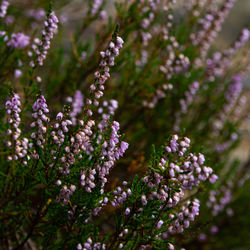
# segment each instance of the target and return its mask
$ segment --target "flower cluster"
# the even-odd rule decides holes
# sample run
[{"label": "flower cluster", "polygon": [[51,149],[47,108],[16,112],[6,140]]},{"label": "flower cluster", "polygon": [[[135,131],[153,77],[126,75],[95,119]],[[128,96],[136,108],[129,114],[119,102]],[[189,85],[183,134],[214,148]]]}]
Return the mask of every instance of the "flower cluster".
[{"label": "flower cluster", "polygon": [[7,131],[7,133],[10,137],[10,141],[7,141],[7,146],[13,149],[13,154],[8,156],[7,159],[9,161],[16,160],[20,159],[24,165],[27,165],[26,155],[28,160],[29,158],[27,155],[29,146],[28,139],[24,137],[24,138],[20,139],[21,131],[20,127],[21,119],[19,114],[21,111],[20,107],[21,105],[20,98],[18,94],[14,94],[10,101],[8,100],[5,105],[6,111],[9,117],[8,120],[10,127]]},{"label": "flower cluster", "polygon": [[218,190],[211,190],[209,194],[209,200],[207,203],[207,207],[211,208],[212,210],[212,214],[213,216],[217,216],[219,212],[223,211],[226,205],[231,202],[232,197],[231,188],[233,187],[220,186],[222,187]]},{"label": "flower cluster", "polygon": [[103,0],[94,0],[92,5],[91,8],[92,6],[91,11],[91,15],[94,16],[98,13],[103,3]]},{"label": "flower cluster", "polygon": [[73,125],[75,126],[77,123],[77,116],[81,113],[83,106],[84,100],[83,95],[80,90],[77,90],[74,95],[73,99],[69,97],[67,101],[71,103],[72,109],[72,110],[69,115],[71,119]]},{"label": "flower cluster", "polygon": [[187,99],[182,99],[180,100],[181,108],[182,113],[186,113],[187,111],[188,106],[193,102],[194,98],[196,93],[199,88],[199,85],[201,85],[197,82],[193,82],[189,87],[189,91],[186,91],[185,94],[185,98]]},{"label": "flower cluster", "polygon": [[[99,174],[98,173],[99,179],[100,179],[102,184],[102,188],[104,188],[104,186],[107,182],[107,180],[106,176],[110,174],[110,170],[118,159],[123,156],[128,147],[128,143],[121,141],[120,143],[119,138],[120,137],[119,132],[120,126],[118,122],[114,121],[113,121],[111,126],[110,128],[111,130],[110,135],[108,140],[103,140],[102,144],[101,155],[101,159],[100,163],[97,164],[96,168]],[[92,189],[95,186],[93,185]]]},{"label": "flower cluster", "polygon": [[[190,145],[190,140],[187,138],[181,139],[175,134],[165,148],[164,157],[159,159],[159,168],[155,166],[149,169],[149,174],[133,185],[138,185],[138,189],[134,186],[124,181],[121,186],[117,186],[109,195],[98,202],[98,206],[92,211],[94,216],[98,215],[105,205],[110,204],[117,209],[122,206],[126,222],[129,226],[123,225],[117,229],[118,240],[116,245],[123,248],[128,237],[133,230],[133,221],[142,220],[146,231],[147,225],[156,230],[160,230],[158,234],[153,237],[158,240],[164,240],[168,239],[170,235],[177,233],[182,233],[199,214],[200,201],[197,199],[192,199],[192,201],[187,201],[181,208],[180,212],[177,204],[181,203],[187,189],[191,190],[194,186],[198,186],[200,182],[209,179],[212,183],[217,179],[217,175],[212,175],[213,170],[208,167],[202,166],[205,160],[202,154],[196,155],[191,153],[186,156],[186,152]],[[166,219],[167,211],[173,209],[177,211],[175,214],[170,214]],[[151,211],[149,216],[146,212],[148,209]],[[174,249],[172,243],[168,249]],[[148,239],[152,239],[149,232]],[[142,245],[142,250],[145,245]]]},{"label": "flower cluster", "polygon": [[8,39],[8,34],[7,36],[6,31],[0,31],[0,37],[3,37],[3,40],[6,42]]},{"label": "flower cluster", "polygon": [[[198,199],[194,199],[191,203],[191,201],[187,201],[181,208],[181,212],[177,212],[174,216],[174,214],[169,214],[169,219],[172,220],[172,221],[167,231],[169,234],[173,234],[180,233],[184,232],[184,229],[189,227],[190,225],[190,221],[194,221],[195,217],[199,215],[199,212],[200,202]],[[163,233],[163,237],[164,235],[166,238],[167,235]]]},{"label": "flower cluster", "polygon": [[[184,190],[191,190],[194,186],[198,186],[201,181],[206,181],[208,178],[211,183],[214,183],[218,177],[214,174],[212,168],[203,166],[205,159],[204,155],[200,154],[197,156],[191,153],[187,155],[187,157],[184,162],[180,163],[176,161],[170,161],[171,157],[171,154],[176,155],[179,157],[183,157],[190,145],[190,141],[187,137],[182,140],[179,140],[178,136],[174,135],[170,141],[170,144],[165,147],[166,152],[166,156],[161,158],[159,162],[159,166],[162,172],[168,171],[166,172],[168,179],[171,183],[172,189],[168,184],[164,176],[158,173],[153,173],[149,176],[144,177],[144,181],[149,188],[158,187],[161,182],[161,188],[157,188],[157,190],[152,191],[149,197],[149,199],[157,198],[163,202],[167,201],[167,207],[174,207],[178,204],[180,200],[184,195]],[[142,195],[142,204],[145,205],[147,204],[146,197]],[[168,162],[168,167],[166,170],[166,165]],[[177,189],[179,188],[179,191],[173,191]]]},{"label": "flower cluster", "polygon": [[[132,193],[131,189],[128,187],[126,187],[127,183],[128,182],[123,182],[123,187],[118,186],[113,192],[113,196],[111,202],[110,202],[113,207],[118,207],[122,205]],[[128,208],[127,207],[124,213],[125,215],[129,215],[130,213],[130,209]]]},{"label": "flower cluster", "polygon": [[222,152],[226,150],[232,146],[234,142],[236,142],[237,141],[239,137],[237,133],[233,133],[231,134],[229,139],[221,143],[217,143],[215,146],[216,153],[217,152]]},{"label": "flower cluster", "polygon": [[[34,139],[35,142],[38,147],[44,148],[45,141],[44,134],[46,134],[48,126],[48,122],[50,121],[49,117],[47,115],[49,112],[49,110],[45,99],[44,96],[40,96],[33,105],[32,109],[33,111],[32,116],[35,120],[36,121],[32,122],[30,126],[35,129],[35,133],[34,131],[31,135],[31,138]],[[34,154],[35,158],[36,158],[39,156],[36,154]]]},{"label": "flower cluster", "polygon": [[5,0],[3,0],[0,6],[0,17],[3,18],[6,16],[7,11],[9,4],[9,2]]},{"label": "flower cluster", "polygon": [[210,47],[219,32],[221,31],[222,25],[224,22],[235,2],[235,0],[225,0],[218,10],[216,4],[210,4],[210,8],[208,8],[208,12],[206,13],[205,17],[201,17],[198,22],[202,25],[202,27],[196,34],[194,33],[191,34],[190,37],[194,46],[200,46],[201,58],[205,58]]},{"label": "flower cluster", "polygon": [[8,41],[7,46],[8,46],[14,49],[14,48],[16,49],[20,49],[24,48],[29,45],[30,41],[30,37],[26,35],[25,35],[22,33],[13,33],[11,36],[10,40]]},{"label": "flower cluster", "polygon": [[[72,125],[72,122],[70,120],[66,119],[62,112],[59,112],[56,117],[56,121],[57,121],[54,125],[54,129],[51,133],[53,139],[56,145],[61,146],[64,141],[65,135],[64,137],[64,133],[67,133],[69,131],[68,126]],[[69,152],[66,148],[65,151],[69,153]]]},{"label": "flower cluster", "polygon": [[187,70],[190,64],[189,58],[182,53],[178,52],[182,50],[181,46],[173,35],[168,38],[169,43],[170,42],[168,46],[167,45],[168,56],[165,61],[165,65],[161,65],[160,69],[165,75],[167,80],[172,79],[170,78],[174,75],[172,74],[177,74]]},{"label": "flower cluster", "polygon": [[[69,175],[70,173],[70,169],[69,167],[74,164],[77,158],[80,159],[82,158],[82,153],[84,152],[88,154],[91,154],[94,150],[94,149],[89,142],[90,138],[88,137],[92,135],[91,129],[95,124],[94,120],[89,120],[83,131],[79,131],[74,135],[70,137],[70,142],[68,146],[66,146],[63,154],[60,160],[62,167],[59,167],[59,171],[65,175]],[[71,121],[67,119],[63,119],[63,114],[59,113],[57,116],[58,121],[61,121],[61,125],[57,128],[57,135],[55,132],[55,136],[59,135],[62,141],[64,141],[64,133],[68,132],[68,128],[66,127],[69,125],[73,125]],[[51,151],[54,155],[57,151]],[[83,124],[83,121],[80,121],[80,124]]]},{"label": "flower cluster", "polygon": [[[219,118],[215,121],[214,125],[215,133],[218,134],[218,133],[223,127],[226,121],[230,115],[235,114],[236,117],[241,113],[240,105],[237,108],[237,104],[241,104],[240,96],[242,92],[242,80],[240,75],[234,75],[231,80],[230,84],[229,84],[225,93],[225,98],[226,102],[223,108],[223,109],[219,115]],[[244,99],[241,100],[244,101]]]},{"label": "flower cluster", "polygon": [[[62,200],[62,204],[65,205],[67,205],[69,200],[70,200],[70,196],[72,196],[76,189],[76,186],[75,185],[71,185],[69,189],[65,184],[60,191],[59,196],[58,195],[57,200],[58,202]],[[56,184],[59,185],[61,184],[61,182],[59,179]]]},{"label": "flower cluster", "polygon": [[[175,75],[176,75],[186,71],[188,68],[190,64],[189,58],[182,53],[183,48],[178,42],[174,36],[168,36],[168,34],[166,30],[164,32],[164,40],[166,40],[170,42],[167,46],[167,57],[165,60],[165,65],[161,65],[160,67],[160,71],[164,73],[167,80],[169,81],[175,73]],[[174,86],[170,83],[166,84],[165,82],[163,85],[157,88],[151,101],[149,102],[144,100],[143,102],[143,106],[150,108],[154,108],[156,106],[160,99],[162,99],[166,97],[166,93],[165,95],[166,90],[171,90]],[[172,15],[170,15],[170,16],[172,19]]]},{"label": "flower cluster", "polygon": [[36,21],[40,21],[45,17],[46,13],[44,9],[40,8],[36,9],[29,9],[27,13],[28,16],[36,20]]},{"label": "flower cluster", "polygon": [[[36,63],[40,66],[42,66],[45,59],[46,59],[50,46],[50,42],[52,38],[53,38],[55,33],[57,33],[58,27],[58,19],[54,12],[51,12],[44,23],[44,28],[42,31],[42,39],[40,40],[37,38],[35,39],[33,45],[32,43],[32,48],[35,53],[37,56],[37,62],[31,61],[30,64],[33,68],[36,64]],[[32,52],[29,52],[28,56],[32,56]]]},{"label": "flower cluster", "polygon": [[[95,72],[95,82],[90,86],[90,90],[93,94],[93,99],[87,99],[86,102],[87,106],[89,106],[93,104],[95,106],[99,106],[99,100],[103,95],[103,91],[105,88],[104,84],[108,79],[110,76],[110,72],[109,74],[110,69],[109,66],[114,66],[114,60],[119,54],[119,50],[121,49],[124,42],[122,38],[117,36],[115,40],[110,42],[109,47],[106,51],[101,51],[100,54],[101,55],[100,70]],[[93,113],[91,109],[89,109],[87,113],[90,117]]]},{"label": "flower cluster", "polygon": [[[148,46],[149,40],[152,39],[152,35],[149,31],[151,24],[154,21],[155,17],[155,13],[160,2],[159,0],[154,0],[152,1],[140,1],[141,6],[142,10],[141,13],[140,13],[143,18],[141,20],[141,24],[140,24],[142,31],[140,31],[140,35],[142,40],[142,46],[144,47]],[[148,54],[147,50],[143,48],[141,51],[141,59],[136,61],[136,65],[140,67],[144,66],[147,63],[148,59]],[[143,16],[148,15],[145,17]]]},{"label": "flower cluster", "polygon": [[189,86],[189,90],[184,93],[185,97],[185,99],[180,99],[181,111],[182,112],[176,112],[176,118],[174,128],[175,131],[179,131],[180,127],[181,120],[181,116],[182,114],[186,114],[189,106],[194,102],[196,94],[199,89],[200,85],[199,82],[194,82]]},{"label": "flower cluster", "polygon": [[91,238],[88,238],[86,242],[83,245],[83,246],[79,243],[76,248],[78,250],[86,249],[87,250],[102,250],[100,249],[105,250],[106,248],[106,244],[98,242],[96,243],[95,244]]},{"label": "flower cluster", "polygon": [[222,52],[218,51],[213,54],[212,58],[208,58],[206,61],[206,75],[207,73],[209,81],[214,81],[216,77],[220,77],[226,74],[227,70],[231,67],[232,67],[232,59],[236,54],[239,49],[243,47],[248,41],[250,37],[250,31],[246,28],[241,31],[240,37],[234,42],[234,43],[231,47]]},{"label": "flower cluster", "polygon": [[[124,42],[122,38],[118,36],[115,36],[114,41],[110,41],[109,47],[105,52],[103,51],[100,52],[101,57],[101,61],[99,65],[100,66],[100,70],[95,72],[94,77],[95,75],[95,78],[94,83],[90,85],[90,89],[91,95],[90,97],[86,99],[86,104],[84,112],[86,112],[89,117],[93,116],[93,112],[91,108],[91,105],[98,107],[100,103],[99,100],[103,95],[104,94],[103,92],[105,88],[104,84],[110,77],[110,72],[109,74],[110,69],[109,66],[114,66],[114,61],[115,57],[119,55],[119,51],[122,47]],[[88,133],[84,133],[90,137],[93,133],[87,123],[83,129],[84,130],[88,131]],[[83,122],[81,126],[84,126]]]}]

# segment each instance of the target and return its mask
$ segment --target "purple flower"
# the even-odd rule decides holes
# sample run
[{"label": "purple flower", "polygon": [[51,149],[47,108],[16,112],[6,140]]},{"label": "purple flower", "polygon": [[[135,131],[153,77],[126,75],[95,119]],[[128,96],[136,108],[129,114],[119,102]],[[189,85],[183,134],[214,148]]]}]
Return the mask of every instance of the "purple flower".
[{"label": "purple flower", "polygon": [[22,33],[13,33],[10,40],[7,44],[7,46],[11,47],[12,48],[21,49],[29,45],[30,41],[30,37],[25,35]]},{"label": "purple flower", "polygon": [[0,17],[3,18],[4,18],[7,12],[8,6],[9,6],[9,2],[4,0],[3,0],[0,6]]},{"label": "purple flower", "polygon": [[161,220],[157,223],[157,227],[158,229],[162,227],[160,226],[162,226],[164,222]]},{"label": "purple flower", "polygon": [[212,175],[209,179],[210,183],[214,184],[217,180],[218,178],[218,176],[214,174],[212,174]]},{"label": "purple flower", "polygon": [[206,238],[206,234],[202,233],[201,233],[198,238],[200,242],[201,241],[205,241],[207,237]]},{"label": "purple flower", "polygon": [[34,110],[32,111],[37,111],[39,109],[43,109],[44,111],[44,112],[48,113],[47,108],[46,100],[45,100],[44,96],[41,96],[33,105],[32,109]]},{"label": "purple flower", "polygon": [[218,231],[218,227],[214,225],[214,227],[213,225],[210,229],[211,234],[216,234]]},{"label": "purple flower", "polygon": [[103,0],[94,0],[92,5],[91,14],[93,16],[95,16],[96,12],[97,14],[99,10],[100,9],[103,2]]},{"label": "purple flower", "polygon": [[[37,63],[40,67],[41,66],[43,65],[43,61],[46,59],[48,51],[50,47],[50,41],[54,36],[54,34],[56,34],[58,30],[58,19],[54,13],[55,12],[51,12],[49,16],[45,22],[44,23],[44,28],[42,31],[42,37],[41,41],[38,39],[34,39],[34,44],[33,42],[32,48],[35,53],[37,56]],[[35,62],[33,61],[30,62],[31,67],[33,67],[35,66]]]},{"label": "purple flower", "polygon": [[76,250],[81,250],[82,249],[82,245],[79,243],[76,248],[78,249]]},{"label": "purple flower", "polygon": [[77,121],[77,115],[81,113],[83,105],[83,98],[84,98],[80,90],[76,90],[72,103],[72,112],[70,114],[71,120],[74,126],[76,125]]},{"label": "purple flower", "polygon": [[22,71],[18,69],[17,68],[14,72],[15,79],[16,78],[20,78],[22,75]]},{"label": "purple flower", "polygon": [[100,20],[104,20],[107,19],[108,16],[106,11],[104,10],[100,11],[100,12],[99,16]]},{"label": "purple flower", "polygon": [[41,20],[45,17],[46,13],[44,9],[40,8],[36,9],[30,9],[28,12],[28,16],[36,20],[36,21],[40,21]]},{"label": "purple flower", "polygon": [[122,155],[128,148],[129,144],[126,142],[122,141],[120,145],[120,151]]},{"label": "purple flower", "polygon": [[130,209],[128,208],[126,208],[125,213],[125,215],[128,215],[130,213]]}]

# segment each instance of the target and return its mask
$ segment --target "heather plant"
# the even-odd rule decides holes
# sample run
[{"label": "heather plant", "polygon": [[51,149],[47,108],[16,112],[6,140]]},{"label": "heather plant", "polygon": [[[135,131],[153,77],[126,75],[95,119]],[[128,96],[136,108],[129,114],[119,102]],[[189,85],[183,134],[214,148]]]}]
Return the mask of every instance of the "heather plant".
[{"label": "heather plant", "polygon": [[[246,133],[240,125],[247,119],[246,98],[243,94],[243,81],[249,73],[249,45],[250,31],[247,26],[241,30],[232,44],[218,50],[214,42],[236,0],[190,1],[158,0],[112,1],[99,0],[87,1],[39,1],[35,3],[3,0],[0,4],[0,47],[1,63],[0,73],[1,151],[0,245],[1,249],[201,249],[237,249],[250,245],[247,235],[250,220],[247,208],[249,177],[249,161],[243,162],[231,156]],[[238,220],[238,235],[231,240],[233,227]]]}]

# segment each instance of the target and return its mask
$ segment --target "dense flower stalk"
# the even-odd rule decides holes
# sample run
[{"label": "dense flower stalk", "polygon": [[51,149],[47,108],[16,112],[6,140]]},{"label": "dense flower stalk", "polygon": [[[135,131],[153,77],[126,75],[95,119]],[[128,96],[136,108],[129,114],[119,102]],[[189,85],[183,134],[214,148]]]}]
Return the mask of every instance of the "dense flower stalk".
[{"label": "dense flower stalk", "polygon": [[21,121],[20,115],[19,114],[21,111],[20,107],[21,105],[20,98],[18,94],[14,94],[10,101],[7,101],[5,105],[6,110],[9,117],[8,120],[10,127],[7,131],[7,133],[10,137],[10,141],[7,141],[7,146],[13,149],[13,154],[8,156],[7,159],[9,161],[15,160],[19,160],[20,159],[24,165],[27,165],[27,161],[26,158],[29,159],[29,157],[26,157],[28,153],[29,143],[28,139],[24,137],[24,138],[20,139],[21,133],[20,125]]},{"label": "dense flower stalk", "polygon": [[217,216],[219,212],[223,211],[226,206],[226,205],[230,203],[232,199],[232,190],[231,192],[232,187],[232,183],[228,183],[230,184],[228,185],[221,186],[221,188],[217,190],[211,190],[209,194],[209,199],[206,204],[207,206],[207,207],[211,208],[213,217],[214,216]]},{"label": "dense flower stalk", "polygon": [[[99,106],[99,100],[103,95],[103,91],[105,88],[105,83],[110,77],[110,66],[114,66],[114,59],[119,55],[119,51],[122,47],[124,42],[122,38],[118,36],[111,41],[107,50],[105,51],[101,51],[100,53],[101,57],[101,61],[99,65],[100,67],[99,71],[95,71],[95,78],[94,83],[90,85],[90,90],[92,94],[92,99],[90,99],[90,98],[86,100],[86,104],[89,108],[92,104],[95,106]],[[91,109],[88,109],[87,114],[91,117],[93,113]]]},{"label": "dense flower stalk", "polygon": [[218,51],[213,54],[212,58],[208,58],[206,61],[206,65],[207,67],[206,72],[210,81],[214,81],[216,77],[221,77],[226,74],[227,70],[231,68],[232,66],[232,59],[241,48],[244,47],[249,40],[250,36],[250,31],[246,28],[242,30],[240,35],[238,39],[234,42],[232,46],[224,51],[222,53]]},{"label": "dense flower stalk", "polygon": [[[47,132],[48,127],[48,123],[50,120],[48,116],[47,115],[49,112],[49,110],[45,99],[44,96],[40,96],[33,105],[32,108],[33,111],[32,116],[34,120],[30,125],[32,129],[33,127],[35,131],[31,134],[31,137],[36,145],[37,146],[43,148],[44,148],[45,140],[45,135]],[[34,158],[38,158],[39,156],[36,152],[35,148],[33,156]]]},{"label": "dense flower stalk", "polygon": [[[181,52],[183,48],[182,47],[178,42],[174,36],[168,36],[168,34],[167,29],[163,30],[164,36],[164,40],[167,40],[169,43],[166,48],[168,53],[167,52],[167,56],[165,60],[165,65],[161,65],[160,67],[160,71],[165,74],[166,80],[169,81],[172,77],[174,75],[180,74],[186,71],[188,68],[190,64],[189,58],[186,56]],[[166,92],[167,90],[171,90],[173,88],[173,84],[169,83],[164,83],[163,85],[157,88],[151,101],[150,102],[145,100],[143,101],[142,105],[149,108],[153,108],[156,106],[160,99],[162,99],[166,97]],[[174,17],[171,15],[168,16],[171,20]]]},{"label": "dense flower stalk", "polygon": [[[84,113],[86,113],[88,117],[92,117],[93,113],[91,106],[99,106],[99,99],[104,95],[103,91],[105,88],[105,83],[110,77],[110,66],[114,66],[114,61],[115,57],[119,55],[119,51],[122,47],[124,42],[122,38],[118,36],[114,36],[116,37],[110,42],[109,47],[106,51],[101,51],[100,53],[101,57],[101,61],[99,65],[100,68],[98,72],[97,70],[94,75],[95,77],[94,83],[90,87],[90,93],[91,93],[90,97],[86,99],[86,104],[84,107]],[[87,121],[89,122],[84,123],[84,121],[80,121],[80,129],[79,134],[84,137],[85,145],[85,151],[89,153],[94,150],[90,143],[91,140],[90,137],[93,133],[92,131],[92,127],[96,123],[92,120]]]},{"label": "dense flower stalk", "polygon": [[175,131],[179,131],[181,122],[182,120],[182,116],[186,114],[187,114],[189,106],[192,105],[195,100],[196,94],[197,96],[197,91],[199,90],[200,86],[199,82],[193,82],[189,87],[189,89],[184,93],[185,97],[185,98],[180,99],[180,104],[181,108],[180,112],[176,112],[175,116],[176,116],[174,128]]},{"label": "dense flower stalk", "polygon": [[[37,57],[35,62],[33,61],[30,62],[30,64],[33,68],[37,63],[40,66],[42,66],[45,59],[46,59],[50,46],[51,40],[57,32],[58,28],[58,23],[59,21],[57,17],[54,12],[51,12],[44,23],[44,28],[42,31],[42,37],[40,41],[37,37],[34,41],[32,48],[35,53]],[[28,54],[32,55],[31,52]]]},{"label": "dense flower stalk", "polygon": [[236,106],[240,96],[242,92],[242,78],[240,75],[237,75],[233,76],[230,84],[229,84],[224,96],[226,101],[226,102],[221,113],[219,114],[219,118],[216,120],[214,124],[215,132],[218,134],[217,130],[218,131],[220,131],[223,127],[230,114],[234,111],[235,106]]},{"label": "dense flower stalk", "polygon": [[221,31],[222,25],[224,22],[235,2],[235,0],[225,0],[221,6],[220,9],[214,8],[212,4],[211,5],[212,9],[213,8],[211,12],[208,12],[204,18],[200,19],[200,23],[202,24],[202,29],[196,34],[192,34],[191,37],[194,46],[200,46],[201,57],[204,59],[205,58],[210,47],[219,32]]},{"label": "dense flower stalk", "polygon": [[[176,213],[175,215],[171,214],[170,213],[169,217],[172,221],[169,227],[168,228],[167,233],[171,235],[171,234],[182,233],[184,232],[184,229],[189,227],[191,221],[194,221],[195,217],[199,215],[199,212],[200,202],[198,199],[194,199],[191,203],[191,201],[187,201],[181,208],[181,211]],[[163,234],[164,237],[167,237],[167,234]]]},{"label": "dense flower stalk", "polygon": [[83,106],[84,102],[84,98],[83,95],[80,90],[76,90],[75,94],[74,95],[73,99],[68,99],[69,102],[71,102],[72,110],[69,115],[71,119],[73,125],[75,126],[77,123],[77,117],[82,111]]}]

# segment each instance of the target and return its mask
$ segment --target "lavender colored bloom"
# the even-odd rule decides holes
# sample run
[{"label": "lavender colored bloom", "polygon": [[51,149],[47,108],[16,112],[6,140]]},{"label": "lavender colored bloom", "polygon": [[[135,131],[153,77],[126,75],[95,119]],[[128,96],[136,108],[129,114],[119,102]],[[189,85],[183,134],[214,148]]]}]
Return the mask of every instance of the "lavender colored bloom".
[{"label": "lavender colored bloom", "polygon": [[100,10],[102,3],[103,5],[103,0],[94,0],[92,5],[91,14],[93,17],[97,12],[98,14],[99,8]]},{"label": "lavender colored bloom", "polygon": [[0,37],[3,36],[5,36],[6,35],[6,31],[0,31]]},{"label": "lavender colored bloom", "polygon": [[22,33],[13,33],[11,36],[11,38],[7,44],[7,46],[8,46],[12,48],[21,49],[29,45],[30,41],[30,37],[25,35]]},{"label": "lavender colored bloom", "polygon": [[[36,120],[29,125],[33,128],[36,128],[36,131],[31,134],[31,138],[36,140],[37,147],[38,146],[42,148],[44,147],[45,139],[43,133],[44,135],[47,131],[47,123],[51,120],[45,115],[49,113],[49,110],[45,99],[44,96],[41,95],[35,102],[32,107],[33,111],[32,117]],[[38,156],[34,149],[34,153],[33,157],[36,159]]]},{"label": "lavender colored bloom", "polygon": [[104,20],[107,19],[108,16],[106,11],[104,10],[100,11],[100,12],[99,16],[100,20]]},{"label": "lavender colored bloom", "polygon": [[57,200],[58,202],[62,200],[62,204],[65,205],[67,205],[69,201],[71,196],[72,196],[76,189],[75,185],[71,185],[69,188],[65,185],[61,188],[58,198],[57,196]]},{"label": "lavender colored bloom", "polygon": [[213,174],[209,179],[209,181],[213,184],[217,181],[218,177],[217,175]]},{"label": "lavender colored bloom", "polygon": [[44,9],[40,8],[36,9],[30,9],[27,14],[28,14],[28,16],[36,20],[36,21],[40,21],[41,20],[45,17],[46,13]]},{"label": "lavender colored bloom", "polygon": [[8,161],[17,160],[21,160],[24,165],[27,165],[27,160],[26,162],[25,155],[29,161],[29,156],[26,155],[28,154],[29,140],[25,137],[20,139],[21,135],[21,129],[19,128],[21,121],[21,119],[19,114],[21,111],[20,107],[21,105],[20,98],[18,94],[14,94],[12,98],[5,103],[5,105],[6,111],[9,117],[8,118],[8,122],[10,127],[7,131],[7,133],[10,137],[10,141],[7,141],[7,146],[13,148],[13,154],[8,156],[7,159]]},{"label": "lavender colored bloom", "polygon": [[128,208],[126,208],[125,213],[125,215],[128,215],[130,213],[130,209]]},{"label": "lavender colored bloom", "polygon": [[120,151],[121,157],[124,153],[128,148],[129,144],[126,142],[122,141],[120,145]]},{"label": "lavender colored bloom", "polygon": [[189,227],[190,225],[190,221],[193,221],[195,217],[199,215],[199,209],[200,203],[198,199],[194,199],[194,201],[192,202],[188,201],[182,206],[181,211],[174,216],[172,215],[171,219],[176,218],[173,222],[172,220],[170,227],[168,228],[168,232],[171,234],[181,233],[185,230],[184,229]]},{"label": "lavender colored bloom", "polygon": [[211,234],[216,234],[218,231],[219,230],[217,226],[213,225],[210,229]]},{"label": "lavender colored bloom", "polygon": [[[124,42],[122,38],[117,36],[115,40],[114,38],[110,43],[108,49],[105,51],[101,51],[100,53],[101,57],[101,61],[99,65],[100,67],[100,71],[96,71],[94,75],[95,75],[95,83],[90,85],[90,90],[93,94],[94,98],[92,99],[87,99],[87,102],[86,102],[88,110],[87,111],[88,116],[92,116],[93,112],[90,107],[92,103],[96,106],[99,106],[99,100],[103,95],[103,91],[105,88],[104,84],[110,77],[110,66],[114,66],[115,61],[115,57],[119,55],[119,50],[121,49]],[[114,106],[113,109],[117,109]],[[112,114],[111,111],[110,114]],[[113,107],[112,103],[111,104]]]},{"label": "lavender colored bloom", "polygon": [[76,120],[77,115],[81,113],[82,112],[83,102],[83,96],[80,90],[76,90],[72,103],[72,110],[70,114],[71,120],[74,126],[76,125],[77,119]]},{"label": "lavender colored bloom", "polygon": [[4,21],[8,26],[14,23],[15,19],[14,16],[10,15],[9,15],[5,17]]},{"label": "lavender colored bloom", "polygon": [[[37,56],[37,64],[40,66],[42,66],[45,59],[46,59],[48,51],[50,47],[50,41],[54,36],[54,34],[56,34],[58,29],[58,25],[57,25],[59,21],[54,12],[51,12],[49,16],[45,22],[44,23],[44,28],[42,31],[42,38],[41,40],[37,39],[35,39],[33,44],[32,47],[33,50]],[[35,66],[35,62],[33,61],[30,62],[31,67],[33,67]]]},{"label": "lavender colored bloom", "polygon": [[162,226],[164,222],[161,220],[157,223],[157,227],[158,229],[162,227],[160,226]]},{"label": "lavender colored bloom", "polygon": [[231,208],[227,208],[226,212],[228,216],[231,216],[229,217],[233,216],[234,213],[232,209]]},{"label": "lavender colored bloom", "polygon": [[82,250],[82,245],[79,243],[76,248],[78,250]]},{"label": "lavender colored bloom", "polygon": [[232,77],[232,81],[231,83],[228,87],[227,92],[226,90],[225,96],[226,100],[230,103],[235,101],[235,99],[237,99],[242,90],[242,77],[239,75],[235,75]]},{"label": "lavender colored bloom", "polygon": [[18,69],[17,68],[14,72],[15,79],[16,78],[20,78],[22,75],[22,71]]},{"label": "lavender colored bloom", "polygon": [[207,238],[206,234],[202,233],[198,236],[199,241],[201,241],[201,242],[206,240]]},{"label": "lavender colored bloom", "polygon": [[245,29],[242,30],[240,38],[236,42],[234,45],[234,49],[236,50],[240,48],[246,44],[246,41],[247,43],[250,37],[250,30],[249,30],[245,28]]},{"label": "lavender colored bloom", "polygon": [[174,250],[175,248],[173,244],[169,243],[168,244],[168,249],[170,250]]},{"label": "lavender colored bloom", "polygon": [[176,152],[178,149],[178,144],[176,140],[174,139],[173,138],[170,142],[170,147],[172,152]]},{"label": "lavender colored bloom", "polygon": [[217,216],[219,212],[223,211],[225,207],[231,200],[232,199],[232,195],[230,187],[222,186],[221,187],[221,188],[215,191],[216,190],[211,190],[209,194],[209,200],[207,203],[207,207],[211,207],[213,216]]},{"label": "lavender colored bloom", "polygon": [[3,0],[0,6],[0,17],[3,18],[4,18],[7,12],[8,6],[9,6],[9,2],[4,0]]},{"label": "lavender colored bloom", "polygon": [[34,110],[32,111],[38,111],[36,110],[40,109],[44,110],[45,113],[48,113],[47,105],[46,102],[46,98],[45,100],[44,96],[41,96],[40,98],[36,100],[36,101],[33,105],[32,109]]},{"label": "lavender colored bloom", "polygon": [[212,7],[214,4],[212,0],[211,3],[211,7],[209,8],[208,9],[209,11],[205,17],[199,18],[201,19],[197,21],[203,26],[196,34],[192,33],[190,37],[194,46],[200,45],[201,58],[205,58],[210,47],[217,35],[220,30],[221,30],[223,22],[224,22],[235,2],[235,0],[225,0],[219,10]]}]

